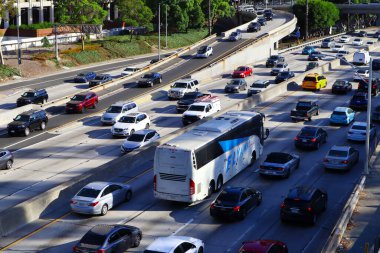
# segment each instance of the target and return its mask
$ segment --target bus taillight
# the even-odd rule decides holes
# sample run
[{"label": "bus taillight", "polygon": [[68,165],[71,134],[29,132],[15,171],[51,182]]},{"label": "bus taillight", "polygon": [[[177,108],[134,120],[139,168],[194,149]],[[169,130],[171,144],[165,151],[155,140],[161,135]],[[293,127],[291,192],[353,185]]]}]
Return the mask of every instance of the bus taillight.
[{"label": "bus taillight", "polygon": [[154,189],[155,192],[156,190],[157,184],[156,175],[154,175],[153,183]]},{"label": "bus taillight", "polygon": [[189,183],[190,189],[190,195],[196,194],[195,193],[195,184],[193,180],[191,178]]}]

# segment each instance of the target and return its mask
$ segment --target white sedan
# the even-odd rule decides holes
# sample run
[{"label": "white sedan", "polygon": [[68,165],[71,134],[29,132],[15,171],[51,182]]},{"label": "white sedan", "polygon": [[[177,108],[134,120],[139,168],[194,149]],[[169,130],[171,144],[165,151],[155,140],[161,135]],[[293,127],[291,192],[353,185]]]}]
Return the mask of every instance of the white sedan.
[{"label": "white sedan", "polygon": [[336,44],[332,49],[332,51],[337,53],[338,52],[344,50],[345,50],[345,49],[344,45]]},{"label": "white sedan", "polygon": [[138,113],[140,112],[136,113],[131,113],[121,117],[111,128],[111,132],[113,136],[129,136],[133,134],[136,131],[144,129],[149,129],[151,123],[148,115],[144,113]]},{"label": "white sedan", "polygon": [[343,37],[340,37],[339,41],[343,43],[346,43],[350,41],[350,37],[345,35],[341,36]]},{"label": "white sedan", "polygon": [[363,40],[359,38],[357,38],[353,40],[352,45],[359,46],[363,45]]},{"label": "white sedan", "polygon": [[167,237],[159,237],[152,242],[147,248],[144,252],[150,252],[171,253],[175,253],[179,252],[184,253],[193,253],[204,252],[204,244],[202,240],[196,238],[183,236],[171,236]]},{"label": "white sedan", "polygon": [[139,70],[140,70],[140,68],[134,67],[128,67],[124,69],[121,74],[123,76],[127,76],[132,74]]},{"label": "white sedan", "polygon": [[359,81],[363,79],[369,78],[369,70],[365,69],[358,69],[360,70],[356,70],[358,71],[354,73],[353,78],[354,81]]},{"label": "white sedan", "polygon": [[[366,139],[366,131],[367,123],[365,122],[354,122],[347,134],[347,139],[353,141],[365,141]],[[372,123],[370,126],[370,139],[374,138],[374,137],[376,134],[376,128]]]},{"label": "white sedan", "polygon": [[196,57],[197,58],[207,58],[213,54],[213,48],[210,46],[202,46],[202,48],[201,46],[197,52]]}]

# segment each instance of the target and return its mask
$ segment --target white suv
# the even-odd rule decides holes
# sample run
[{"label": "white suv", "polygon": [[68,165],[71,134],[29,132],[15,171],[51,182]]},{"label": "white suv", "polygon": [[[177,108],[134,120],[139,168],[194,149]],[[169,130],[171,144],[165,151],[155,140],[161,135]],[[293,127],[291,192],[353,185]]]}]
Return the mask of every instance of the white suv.
[{"label": "white suv", "polygon": [[175,253],[179,252],[184,253],[193,253],[204,252],[204,243],[199,239],[191,237],[181,236],[170,236],[168,237],[161,237],[157,238],[154,242],[150,244],[144,252],[150,252],[171,253]]},{"label": "white suv", "polygon": [[113,104],[105,111],[101,118],[101,121],[103,125],[112,125],[120,119],[121,117],[134,112],[138,112],[138,107],[135,102],[118,102]]},{"label": "white suv", "polygon": [[128,136],[134,133],[135,131],[145,129],[149,129],[150,125],[150,120],[149,116],[145,113],[138,112],[136,113],[131,113],[121,117],[111,128],[111,132],[113,136]]},{"label": "white suv", "polygon": [[176,81],[171,87],[168,92],[168,98],[171,99],[179,99],[183,97],[184,95],[185,94],[191,92],[198,91],[198,84],[199,84],[198,80],[192,79],[183,79]]}]

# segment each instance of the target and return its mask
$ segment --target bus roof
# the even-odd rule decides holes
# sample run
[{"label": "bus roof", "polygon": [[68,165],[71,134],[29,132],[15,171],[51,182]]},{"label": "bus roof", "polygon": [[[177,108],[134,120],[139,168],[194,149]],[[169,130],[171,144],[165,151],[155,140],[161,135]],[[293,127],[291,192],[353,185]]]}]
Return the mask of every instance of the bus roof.
[{"label": "bus roof", "polygon": [[162,146],[176,147],[185,150],[195,150],[201,147],[205,144],[213,140],[221,135],[225,133],[232,128],[241,124],[246,121],[251,119],[251,118],[261,114],[256,112],[244,111],[229,111],[217,117],[198,126],[183,134],[172,139]]}]

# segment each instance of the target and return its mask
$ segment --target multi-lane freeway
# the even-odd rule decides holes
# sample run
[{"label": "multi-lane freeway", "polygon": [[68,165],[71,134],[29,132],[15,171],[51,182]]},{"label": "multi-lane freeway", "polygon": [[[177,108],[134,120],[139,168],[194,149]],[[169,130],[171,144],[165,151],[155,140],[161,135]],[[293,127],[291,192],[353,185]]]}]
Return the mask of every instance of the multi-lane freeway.
[{"label": "multi-lane freeway", "polygon": [[[263,192],[263,204],[251,213],[244,222],[223,222],[212,220],[208,210],[211,198],[196,205],[190,206],[159,201],[153,198],[152,189],[152,158],[148,158],[138,171],[128,171],[112,180],[123,182],[129,182],[135,190],[134,198],[130,203],[122,205],[111,211],[104,217],[93,217],[81,216],[70,213],[67,206],[9,236],[0,242],[0,247],[6,247],[5,252],[69,252],[74,243],[93,225],[101,223],[126,223],[142,228],[144,240],[137,251],[143,250],[155,237],[175,234],[191,236],[202,239],[206,245],[206,252],[236,252],[243,240],[266,238],[282,240],[287,243],[291,252],[317,252],[321,248],[336,220],[347,196],[361,173],[359,165],[347,173],[326,173],[320,162],[332,144],[347,144],[346,138],[347,127],[330,127],[327,122],[331,111],[337,106],[347,105],[351,94],[339,96],[332,95],[329,88],[335,79],[342,78],[352,79],[353,70],[347,65],[334,70],[326,76],[328,80],[328,88],[318,93],[298,91],[289,92],[256,108],[268,116],[265,125],[271,129],[271,134],[265,145],[265,154],[274,151],[282,151],[299,154],[301,158],[301,169],[286,180],[263,179],[257,173],[260,160],[229,182],[227,185],[252,186]],[[2,186],[0,203],[3,210],[25,200],[119,156],[122,139],[113,139],[108,127],[101,126],[99,118],[104,109],[115,101],[124,100],[138,96],[142,92],[131,83],[101,92],[101,101],[97,109],[90,115],[62,115],[63,107],[52,108],[48,110],[52,118],[49,123],[50,130],[42,133],[38,132],[27,138],[11,138],[2,135],[0,145],[15,151],[16,161],[13,170],[1,172],[1,179]],[[316,226],[310,227],[280,224],[279,215],[279,207],[289,188],[300,184],[314,185],[328,189],[329,195],[328,210],[320,218]],[[139,105],[141,111],[147,112],[152,120],[152,128],[156,129],[163,136],[181,127],[181,115],[175,113],[175,102],[167,101],[163,95],[158,99]],[[318,151],[307,152],[296,150],[292,145],[293,138],[303,125],[315,125],[325,127],[329,134],[328,142]],[[290,122],[289,112],[299,98],[308,98],[317,99],[321,107],[320,115],[311,122]],[[165,84],[169,82],[198,68],[212,59],[202,60],[186,57],[162,68]],[[201,89],[219,96],[223,109],[246,97],[245,93],[229,95],[224,94],[223,89],[228,79],[218,78],[210,83],[202,84]],[[295,71],[296,75],[302,75],[306,66],[306,57],[297,52],[284,54],[291,70]],[[218,56],[236,49],[238,43],[213,41],[214,55]],[[261,79],[273,80],[267,68],[260,64],[254,67],[254,76],[246,78],[248,83]],[[264,29],[271,29],[286,21],[279,16]],[[62,215],[64,216],[24,237],[25,234]],[[359,149],[362,164],[364,155],[363,144],[351,144]],[[55,84],[56,87],[69,87],[81,90],[72,83]],[[357,121],[365,119],[365,113],[358,113]],[[245,34],[241,43],[245,43],[252,34]],[[122,69],[118,69],[109,72],[116,76]],[[64,96],[57,88],[56,97]],[[15,101],[15,96],[10,96],[9,101]],[[374,105],[380,102],[375,97]],[[349,46],[351,51],[358,48]],[[327,50],[327,54],[335,55]],[[329,56],[326,61],[334,58]]]}]

